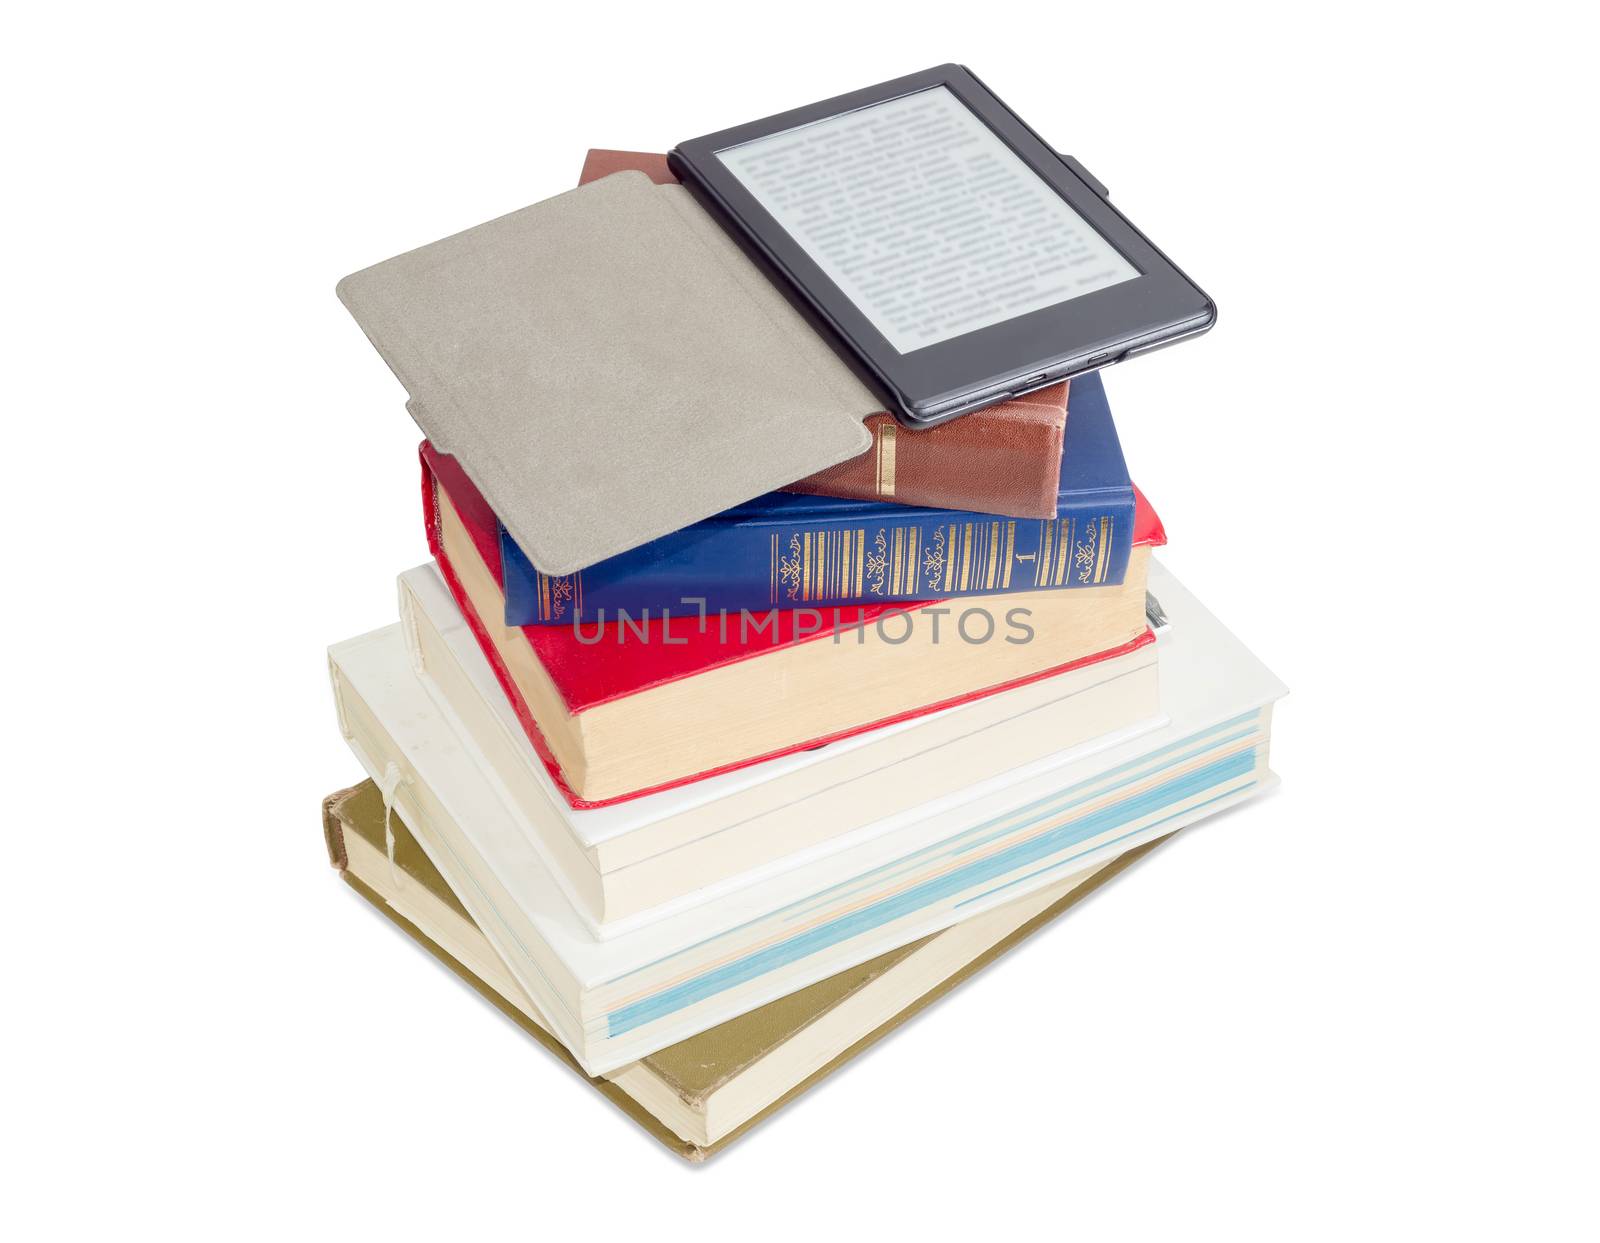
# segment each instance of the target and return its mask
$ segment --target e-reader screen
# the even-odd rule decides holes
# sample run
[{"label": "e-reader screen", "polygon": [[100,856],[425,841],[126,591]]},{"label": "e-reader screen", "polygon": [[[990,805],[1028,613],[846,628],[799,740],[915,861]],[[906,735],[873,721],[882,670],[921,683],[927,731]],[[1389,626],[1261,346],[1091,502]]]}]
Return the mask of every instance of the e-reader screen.
[{"label": "e-reader screen", "polygon": [[1141,274],[947,87],[937,86],[717,151],[717,158],[902,355],[1133,279]]}]

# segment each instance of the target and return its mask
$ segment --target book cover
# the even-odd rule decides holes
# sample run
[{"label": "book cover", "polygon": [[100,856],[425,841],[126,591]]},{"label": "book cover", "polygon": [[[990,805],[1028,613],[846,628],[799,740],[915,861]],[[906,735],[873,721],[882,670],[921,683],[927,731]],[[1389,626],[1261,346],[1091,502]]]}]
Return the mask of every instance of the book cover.
[{"label": "book cover", "polygon": [[884,407],[681,185],[655,186],[645,174],[627,171],[583,186],[363,269],[338,282],[339,297],[408,393],[407,409],[428,435],[462,457],[526,553],[547,573],[568,574],[861,453],[872,445],[864,420]]},{"label": "book cover", "polygon": [[[787,491],[848,499],[890,501],[913,506],[983,512],[1023,518],[1047,519],[1054,516],[1068,386],[1059,384],[930,429],[907,431],[888,413],[873,415],[866,422],[874,441],[869,451],[789,485]],[[583,167],[580,184],[627,170],[641,171],[659,185],[675,182],[663,155],[592,148]]]},{"label": "book cover", "polygon": [[[782,1055],[788,1043],[887,976],[944,934],[936,934],[886,953],[650,1055],[607,1076],[589,1076],[538,1016],[536,1008],[507,973],[475,970],[466,960],[492,961],[495,951],[399,816],[390,816],[386,829],[382,796],[371,780],[327,796],[322,807],[324,839],[330,863],[350,887],[658,1142],[690,1161],[701,1161],[734,1143],[767,1118],[1046,925],[1168,839],[1134,849],[1112,861],[941,978],[936,978],[888,1019],[865,1031],[849,1030],[820,1054],[828,1059],[815,1069],[791,1069]],[[742,1077],[781,1061],[787,1073],[761,1097],[718,1126],[707,1119],[717,1095]],[[399,881],[388,894],[362,878],[350,858],[356,842],[391,859]],[[413,888],[431,900],[431,934],[406,913]]]},{"label": "book cover", "polygon": [[541,573],[502,527],[499,538],[508,625],[560,625],[671,613],[737,613],[883,602],[896,603],[1121,584],[1135,540],[1133,490],[1101,379],[1095,374],[1074,381],[1058,472],[1053,518],[1025,521],[989,514],[773,492],[575,573],[555,577]]}]

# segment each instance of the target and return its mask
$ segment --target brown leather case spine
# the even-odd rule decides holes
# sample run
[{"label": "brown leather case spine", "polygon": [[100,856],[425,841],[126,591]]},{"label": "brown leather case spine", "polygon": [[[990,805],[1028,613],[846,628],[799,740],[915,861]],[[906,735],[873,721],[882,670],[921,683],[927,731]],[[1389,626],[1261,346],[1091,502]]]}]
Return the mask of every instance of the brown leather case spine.
[{"label": "brown leather case spine", "polygon": [[913,431],[899,427],[889,414],[872,415],[866,423],[874,438],[873,447],[858,457],[791,484],[787,491],[1034,518],[1055,518],[1068,386],[1061,384],[930,429]]}]

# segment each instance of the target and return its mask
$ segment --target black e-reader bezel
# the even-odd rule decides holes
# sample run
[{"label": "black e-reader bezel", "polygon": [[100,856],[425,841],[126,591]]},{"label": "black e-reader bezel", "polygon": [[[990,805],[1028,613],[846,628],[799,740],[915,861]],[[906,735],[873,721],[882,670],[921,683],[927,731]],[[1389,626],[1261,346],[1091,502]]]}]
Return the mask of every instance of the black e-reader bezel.
[{"label": "black e-reader bezel", "polygon": [[[1061,157],[964,66],[947,64],[685,142],[669,153],[669,167],[841,351],[902,421],[925,427],[1205,331],[1216,320],[1214,303],[1108,201],[1101,189],[1076,164]],[[1029,313],[904,353],[895,348],[729,169],[718,153],[765,137],[941,86],[945,87],[1138,271],[1139,276]]]}]

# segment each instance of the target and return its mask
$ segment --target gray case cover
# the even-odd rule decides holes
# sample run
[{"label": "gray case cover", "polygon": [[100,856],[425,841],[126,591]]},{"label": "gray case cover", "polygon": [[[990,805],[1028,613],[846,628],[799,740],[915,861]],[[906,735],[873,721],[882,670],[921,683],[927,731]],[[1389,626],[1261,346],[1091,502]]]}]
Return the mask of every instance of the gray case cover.
[{"label": "gray case cover", "polygon": [[865,451],[872,441],[861,420],[883,406],[681,186],[656,186],[641,172],[613,175],[355,273],[338,284],[338,295],[405,387],[412,415],[436,447],[457,457],[533,564],[549,575],[568,574]]}]

